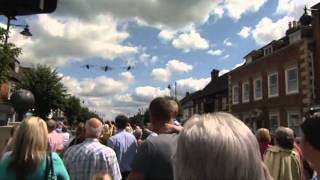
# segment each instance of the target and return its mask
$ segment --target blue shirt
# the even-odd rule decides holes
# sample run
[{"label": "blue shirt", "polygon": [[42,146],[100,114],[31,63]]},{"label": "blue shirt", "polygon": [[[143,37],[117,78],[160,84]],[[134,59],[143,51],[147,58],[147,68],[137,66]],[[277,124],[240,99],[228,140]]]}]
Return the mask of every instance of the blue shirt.
[{"label": "blue shirt", "polygon": [[113,180],[119,180],[122,178],[115,152],[110,148],[102,144],[96,139],[87,138],[83,143],[76,145],[72,146],[65,152],[64,157],[64,161],[67,169],[70,175],[71,179],[82,180],[87,180],[92,179],[92,177],[98,173],[103,172],[108,172],[111,176]]},{"label": "blue shirt", "polygon": [[137,147],[138,147],[136,139],[132,134],[127,132],[124,130],[122,130],[108,140],[107,145],[112,148],[115,152],[119,163],[121,173],[122,172],[131,171],[131,165],[135,155],[136,155],[137,151]]}]

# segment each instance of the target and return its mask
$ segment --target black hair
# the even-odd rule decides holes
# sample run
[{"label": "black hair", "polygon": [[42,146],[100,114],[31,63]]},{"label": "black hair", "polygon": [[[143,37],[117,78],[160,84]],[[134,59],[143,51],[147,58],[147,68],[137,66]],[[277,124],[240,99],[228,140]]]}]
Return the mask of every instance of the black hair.
[{"label": "black hair", "polygon": [[127,125],[129,122],[129,120],[127,116],[123,115],[118,115],[115,119],[115,123],[117,128],[120,129],[125,129]]},{"label": "black hair", "polygon": [[304,139],[312,146],[316,149],[319,150],[320,150],[320,138],[319,140],[320,134],[320,119],[319,115],[315,115],[313,116],[308,116],[306,117],[304,122],[301,125],[301,129],[304,135]]}]

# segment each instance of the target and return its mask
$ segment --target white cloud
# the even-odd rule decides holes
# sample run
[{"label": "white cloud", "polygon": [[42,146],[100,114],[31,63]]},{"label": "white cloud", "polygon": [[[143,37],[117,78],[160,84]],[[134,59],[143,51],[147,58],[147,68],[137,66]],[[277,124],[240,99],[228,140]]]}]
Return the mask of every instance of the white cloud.
[{"label": "white cloud", "polygon": [[170,95],[170,90],[166,88],[167,89],[162,89],[159,87],[146,86],[136,87],[134,94],[132,95],[135,100],[143,102],[148,103],[153,99],[157,97],[166,96]]},{"label": "white cloud", "polygon": [[227,59],[231,56],[228,54],[224,56],[219,59],[225,60],[223,59]]},{"label": "white cloud", "polygon": [[206,39],[202,38],[200,34],[196,32],[192,31],[188,33],[186,33],[180,34],[177,38],[173,40],[172,44],[175,48],[182,49],[185,51],[183,52],[188,52],[191,50],[203,49],[207,49],[209,47],[209,43]]},{"label": "white cloud", "polygon": [[90,2],[86,0],[65,0],[59,2],[56,14],[66,15],[90,21],[96,15],[109,13],[120,19],[135,19],[141,24],[159,27],[170,27],[173,29],[184,27],[193,24],[201,24],[205,23],[218,4],[222,0],[214,0],[210,1],[206,0],[190,0],[182,2],[179,0],[138,0],[134,1],[130,0],[90,0]]},{"label": "white cloud", "polygon": [[153,56],[149,54],[145,53],[142,53],[139,57],[140,61],[146,66],[149,67],[147,66],[153,65],[158,62],[159,59],[158,56]]},{"label": "white cloud", "polygon": [[187,91],[188,92],[191,93],[199,90],[204,88],[210,81],[212,79],[208,78],[195,79],[191,77],[192,78],[182,79],[177,81],[177,94],[181,97],[183,97]]},{"label": "white cloud", "polygon": [[243,0],[225,0],[224,2],[224,6],[227,11],[229,16],[236,20],[240,19],[242,14],[246,13],[247,12],[257,12],[267,0],[252,0],[244,2]]},{"label": "white cloud", "polygon": [[115,80],[111,78],[105,76],[101,76],[94,78],[87,78],[79,80],[75,78],[69,76],[65,76],[64,78],[63,76],[62,82],[68,90],[68,92],[74,95],[80,96],[91,97],[101,97],[106,96],[113,95],[127,91],[129,85],[125,82]]},{"label": "white cloud", "polygon": [[160,81],[169,81],[169,80],[171,76],[171,72],[166,69],[162,68],[155,68],[157,69],[153,69],[151,73],[151,77],[155,80]]},{"label": "white cloud", "polygon": [[223,7],[218,7],[214,9],[213,14],[217,15],[219,19],[220,18],[223,17],[224,13],[225,13]]},{"label": "white cloud", "polygon": [[122,81],[128,84],[129,84],[133,83],[135,78],[134,77],[131,72],[122,72],[120,75]]},{"label": "white cloud", "polygon": [[23,53],[19,58],[23,59],[22,63],[32,64],[39,63],[57,66],[62,66],[77,61],[82,61],[88,58],[96,57],[100,57],[107,60],[111,60],[116,58],[129,56],[138,52],[137,47],[125,45],[122,43],[131,36],[127,32],[118,30],[116,21],[111,16],[105,15],[96,16],[94,20],[90,22],[84,22],[76,19],[66,18],[57,18],[53,16],[45,15],[38,15],[36,18],[28,19],[28,24],[30,25],[33,36],[26,39],[20,35],[19,35],[17,30],[13,30],[10,41],[14,42],[23,49]]},{"label": "white cloud", "polygon": [[221,54],[225,51],[224,50],[218,49],[214,50],[211,50],[207,51],[207,54],[209,54],[213,56],[218,56],[223,55]]},{"label": "white cloud", "polygon": [[163,40],[165,41],[169,41],[173,39],[176,32],[167,30],[163,30],[159,32],[158,37]]},{"label": "white cloud", "polygon": [[167,65],[166,66],[169,71],[173,73],[178,72],[188,72],[192,70],[193,69],[192,65],[190,65],[188,64],[175,59],[168,61]]},{"label": "white cloud", "polygon": [[309,8],[317,3],[319,3],[319,0],[278,0],[278,3],[276,11],[277,14],[291,16],[297,19],[298,18],[303,14],[304,10],[303,10],[305,5],[306,6]]},{"label": "white cloud", "polygon": [[230,38],[226,38],[223,42],[224,45],[229,46],[229,47],[233,45],[233,43],[228,39]]},{"label": "white cloud", "polygon": [[225,69],[223,69],[219,71],[219,76],[221,76],[229,72],[231,70]]},{"label": "white cloud", "polygon": [[243,38],[247,38],[250,34],[252,30],[252,28],[250,27],[244,26],[238,34],[240,36]]},{"label": "white cloud", "polygon": [[151,75],[151,76],[154,80],[168,82],[170,78],[173,73],[184,72],[188,72],[192,70],[193,68],[193,66],[186,63],[182,62],[178,60],[173,59],[173,60],[168,61],[165,68],[157,68],[152,70]]},{"label": "white cloud", "polygon": [[276,40],[284,36],[285,34],[285,32],[288,28],[288,22],[292,21],[294,19],[291,17],[286,16],[274,22],[269,18],[267,17],[262,18],[258,24],[256,25],[254,30],[252,31],[253,37],[255,40],[259,45],[263,45],[268,43],[273,40]]},{"label": "white cloud", "polygon": [[233,70],[245,64],[245,61],[242,62],[237,64],[231,69]]}]

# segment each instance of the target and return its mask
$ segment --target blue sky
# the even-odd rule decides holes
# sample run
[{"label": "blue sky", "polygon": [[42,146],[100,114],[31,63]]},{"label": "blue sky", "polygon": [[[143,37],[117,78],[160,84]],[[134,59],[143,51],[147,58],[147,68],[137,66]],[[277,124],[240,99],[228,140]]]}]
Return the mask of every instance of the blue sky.
[{"label": "blue sky", "polygon": [[[56,11],[52,14],[18,17],[17,23],[28,23],[33,34],[32,38],[24,38],[19,35],[19,29],[13,28],[10,32],[10,41],[23,49],[23,53],[19,58],[23,65],[46,64],[57,69],[70,93],[75,95],[84,100],[86,106],[101,113],[105,118],[112,119],[116,114],[121,113],[132,115],[137,112],[139,108],[145,108],[152,98],[170,93],[166,87],[177,82],[178,96],[182,97],[187,91],[192,92],[203,88],[210,80],[210,73],[212,69],[217,69],[223,72],[227,72],[243,62],[243,57],[252,50],[260,47],[267,43],[284,35],[288,22],[298,18],[302,15],[304,5],[310,6],[316,4],[320,0],[252,0],[245,3],[240,0],[137,0],[93,0],[89,2],[85,0],[60,0]],[[107,65],[112,67],[112,71],[104,72],[98,67]],[[97,66],[89,70],[82,68],[86,64],[92,64]],[[126,71],[122,68],[129,65],[135,68],[130,71]],[[1,16],[2,27],[5,22],[5,18]]]}]

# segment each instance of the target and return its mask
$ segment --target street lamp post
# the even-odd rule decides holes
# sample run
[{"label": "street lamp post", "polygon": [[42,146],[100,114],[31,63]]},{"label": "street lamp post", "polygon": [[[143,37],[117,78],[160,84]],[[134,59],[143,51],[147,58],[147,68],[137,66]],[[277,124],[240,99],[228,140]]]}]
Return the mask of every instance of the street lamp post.
[{"label": "street lamp post", "polygon": [[31,31],[30,33],[29,26],[27,25],[13,24],[9,23],[11,22],[11,19],[16,19],[13,17],[7,17],[7,25],[6,29],[5,38],[4,45],[7,45],[9,36],[10,26],[23,27],[24,27],[23,31],[20,32],[20,34],[22,34],[24,36],[30,36],[28,37],[32,36]]}]

